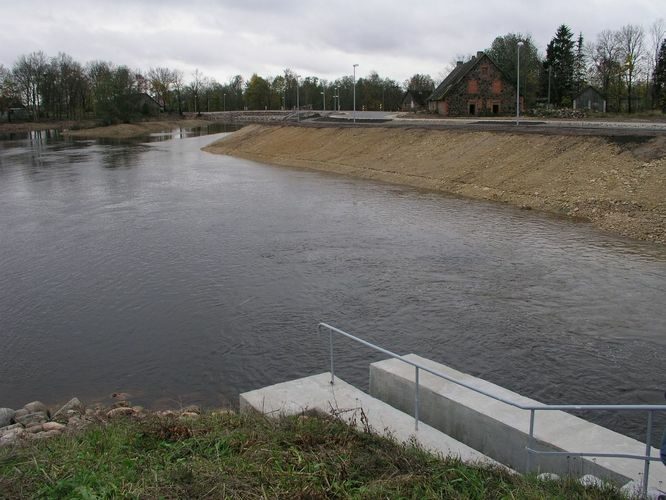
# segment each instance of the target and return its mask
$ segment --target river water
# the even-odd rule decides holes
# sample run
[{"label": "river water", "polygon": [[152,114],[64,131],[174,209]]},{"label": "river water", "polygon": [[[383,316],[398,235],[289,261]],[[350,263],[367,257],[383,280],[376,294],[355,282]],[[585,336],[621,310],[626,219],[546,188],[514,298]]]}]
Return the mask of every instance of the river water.
[{"label": "river water", "polygon": [[[193,403],[214,406],[237,403],[238,393],[328,369],[327,339],[318,338],[315,325],[323,320],[400,353],[417,353],[548,403],[663,403],[666,384],[666,249],[607,235],[585,224],[495,204],[466,200],[429,192],[315,172],[271,166],[199,151],[221,135],[156,135],[148,142],[71,141],[45,133],[0,140],[0,406],[18,407],[35,398],[52,405],[76,395],[86,401],[105,401],[113,391],[129,392],[134,402],[157,408]],[[338,373],[349,381],[367,388],[368,363],[383,357],[340,338],[335,348]],[[601,416],[601,423],[638,437],[645,416]]]}]

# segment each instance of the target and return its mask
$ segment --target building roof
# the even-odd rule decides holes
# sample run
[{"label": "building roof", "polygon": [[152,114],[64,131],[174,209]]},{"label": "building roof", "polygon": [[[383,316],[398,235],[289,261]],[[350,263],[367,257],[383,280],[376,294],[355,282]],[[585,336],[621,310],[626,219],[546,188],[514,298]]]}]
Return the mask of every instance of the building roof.
[{"label": "building roof", "polygon": [[415,103],[421,106],[425,106],[429,97],[433,92],[429,90],[416,90],[408,89],[403,97],[403,102],[410,95]]},{"label": "building roof", "polygon": [[464,62],[459,61],[456,67],[451,72],[439,85],[432,94],[428,98],[429,101],[435,101],[444,99],[450,91],[454,88],[456,84],[460,82],[475,66],[479,64],[482,59],[487,58],[498,70],[506,82],[510,84],[510,80],[501,68],[484,52],[477,52],[477,55],[472,57],[469,61],[462,63]]},{"label": "building roof", "polygon": [[605,99],[605,97],[603,93],[599,90],[591,85],[588,85],[582,89],[576,96],[575,99],[577,99],[583,95],[583,94],[589,90],[591,90],[599,96],[600,98]]}]

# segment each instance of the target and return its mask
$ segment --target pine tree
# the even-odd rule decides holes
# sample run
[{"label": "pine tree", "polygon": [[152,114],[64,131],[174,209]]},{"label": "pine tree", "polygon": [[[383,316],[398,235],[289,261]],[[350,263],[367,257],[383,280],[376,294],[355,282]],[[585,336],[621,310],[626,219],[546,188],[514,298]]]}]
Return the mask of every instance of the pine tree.
[{"label": "pine tree", "polygon": [[563,24],[558,29],[555,36],[547,46],[545,68],[552,67],[552,88],[553,102],[560,105],[567,106],[571,105],[573,96],[575,75],[575,60],[573,34],[569,27]]},{"label": "pine tree", "polygon": [[577,95],[581,92],[587,81],[586,74],[586,57],[584,51],[584,45],[583,34],[581,32],[576,43],[575,61],[574,70],[574,79],[575,95]]}]

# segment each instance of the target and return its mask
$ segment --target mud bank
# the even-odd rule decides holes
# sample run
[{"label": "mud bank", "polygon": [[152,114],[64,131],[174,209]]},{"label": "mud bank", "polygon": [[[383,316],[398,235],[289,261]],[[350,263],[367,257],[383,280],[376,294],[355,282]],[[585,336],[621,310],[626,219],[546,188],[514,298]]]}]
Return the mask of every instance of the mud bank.
[{"label": "mud bank", "polygon": [[122,124],[76,130],[64,130],[63,134],[67,136],[82,138],[92,138],[125,139],[144,136],[153,133],[161,132],[169,129],[188,128],[206,126],[211,123],[203,120],[162,120],[164,121],[140,122],[129,124]]},{"label": "mud bank", "polygon": [[666,244],[666,136],[650,137],[600,137],[502,132],[413,129],[274,126],[251,125],[205,148],[208,152],[235,156],[271,164],[319,170],[439,191],[482,200],[491,200],[588,220],[598,227],[624,236]]}]

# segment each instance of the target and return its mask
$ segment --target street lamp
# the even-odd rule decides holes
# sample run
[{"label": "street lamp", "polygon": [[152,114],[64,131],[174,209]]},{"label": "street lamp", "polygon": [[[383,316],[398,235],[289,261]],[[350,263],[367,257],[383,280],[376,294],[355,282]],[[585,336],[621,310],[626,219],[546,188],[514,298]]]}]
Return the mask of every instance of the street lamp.
[{"label": "street lamp", "polygon": [[296,78],[297,94],[297,122],[300,122],[300,106],[299,87],[299,77],[298,75],[294,78]]},{"label": "street lamp", "polygon": [[340,111],[340,100],[339,91],[339,87],[335,87],[336,92],[337,104],[337,111]]},{"label": "street lamp", "polygon": [[547,109],[551,109],[551,81],[552,69],[552,65],[549,65],[548,70],[548,104]]},{"label": "street lamp", "polygon": [[323,111],[327,110],[326,109],[325,106],[326,102],[325,97],[325,87],[321,87],[323,88],[323,91],[319,93],[323,96]]},{"label": "street lamp", "polygon": [[520,71],[520,49],[524,44],[521,40],[517,44],[517,74],[516,97],[516,125],[520,124],[519,123],[520,109],[520,93],[519,89]]},{"label": "street lamp", "polygon": [[224,93],[223,96],[223,111],[226,112],[226,95],[228,94]]},{"label": "street lamp", "polygon": [[353,122],[356,123],[356,90],[355,92],[356,87],[355,74],[356,69],[359,65],[354,63],[353,68]]}]

